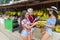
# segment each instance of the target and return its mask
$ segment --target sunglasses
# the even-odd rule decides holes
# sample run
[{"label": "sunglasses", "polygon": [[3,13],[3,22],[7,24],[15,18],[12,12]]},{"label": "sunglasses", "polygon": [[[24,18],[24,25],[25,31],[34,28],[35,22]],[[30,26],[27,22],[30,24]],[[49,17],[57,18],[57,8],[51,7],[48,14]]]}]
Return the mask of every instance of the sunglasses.
[{"label": "sunglasses", "polygon": [[48,11],[52,11],[54,10],[50,10]]}]

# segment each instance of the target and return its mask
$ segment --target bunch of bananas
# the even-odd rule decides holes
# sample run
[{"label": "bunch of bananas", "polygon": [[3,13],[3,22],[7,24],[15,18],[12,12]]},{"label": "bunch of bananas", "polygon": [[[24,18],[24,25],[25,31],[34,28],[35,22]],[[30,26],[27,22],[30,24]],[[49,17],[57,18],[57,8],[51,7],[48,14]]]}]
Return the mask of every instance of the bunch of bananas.
[{"label": "bunch of bananas", "polygon": [[41,16],[43,12],[44,11],[36,10],[34,11],[34,15]]},{"label": "bunch of bananas", "polygon": [[36,10],[34,10],[34,15],[36,16],[38,11]]},{"label": "bunch of bananas", "polygon": [[46,21],[38,21],[38,24],[36,26],[37,28],[41,28],[39,27],[44,25],[45,23],[46,25]]},{"label": "bunch of bananas", "polygon": [[60,19],[60,15],[58,15],[58,19]]},{"label": "bunch of bananas", "polygon": [[56,29],[55,27],[56,32],[60,32],[60,26],[56,26]]},{"label": "bunch of bananas", "polygon": [[21,12],[17,12],[19,13],[16,15],[21,16]]},{"label": "bunch of bananas", "polygon": [[40,20],[44,21],[45,20],[48,18],[48,14],[42,10],[34,10],[34,15],[36,16],[40,16]]},{"label": "bunch of bananas", "polygon": [[[16,15],[16,12],[14,11],[6,11],[5,14]],[[21,14],[21,12],[17,12],[17,15],[20,16]]]},{"label": "bunch of bananas", "polygon": [[46,21],[38,21],[38,24],[42,25],[46,24]]},{"label": "bunch of bananas", "polygon": [[60,19],[60,11],[58,11],[58,19]]},{"label": "bunch of bananas", "polygon": [[38,11],[37,15],[40,16],[42,15],[43,11]]},{"label": "bunch of bananas", "polygon": [[12,12],[12,15],[15,15],[16,13],[17,12]]},{"label": "bunch of bananas", "polygon": [[58,15],[60,15],[60,11],[58,11]]}]

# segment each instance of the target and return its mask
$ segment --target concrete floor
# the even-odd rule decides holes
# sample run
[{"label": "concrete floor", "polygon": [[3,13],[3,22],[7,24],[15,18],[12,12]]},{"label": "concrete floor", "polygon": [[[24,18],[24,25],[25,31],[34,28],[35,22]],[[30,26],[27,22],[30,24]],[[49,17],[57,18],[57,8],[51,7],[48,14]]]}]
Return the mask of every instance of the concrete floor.
[{"label": "concrete floor", "polygon": [[[22,38],[19,32],[18,31],[10,32],[6,29],[5,30],[4,25],[0,25],[0,40],[22,40]],[[33,36],[33,39],[38,40],[38,39]]]},{"label": "concrete floor", "polygon": [[[4,28],[4,25],[0,25],[0,40],[22,40],[20,33],[18,31],[10,32]],[[41,30],[36,28],[33,35],[33,39],[38,40],[40,40],[42,36],[40,32],[40,31]],[[53,35],[47,40],[59,40],[60,36],[60,33],[53,32]]]}]

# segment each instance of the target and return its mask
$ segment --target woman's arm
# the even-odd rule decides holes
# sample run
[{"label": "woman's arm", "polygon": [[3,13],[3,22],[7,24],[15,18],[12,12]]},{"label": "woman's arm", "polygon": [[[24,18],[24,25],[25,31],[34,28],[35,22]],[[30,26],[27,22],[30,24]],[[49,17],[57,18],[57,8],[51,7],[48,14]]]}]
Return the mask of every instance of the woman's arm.
[{"label": "woman's arm", "polygon": [[51,28],[54,28],[55,26],[55,24],[49,25],[45,24],[45,26],[47,26]]},{"label": "woman's arm", "polygon": [[27,29],[31,29],[32,28],[37,24],[39,23],[37,22],[34,23],[30,26],[29,26],[26,24],[22,25]]},{"label": "woman's arm", "polygon": [[35,18],[34,22],[40,18],[40,16],[37,16],[39,17]]},{"label": "woman's arm", "polygon": [[53,24],[50,26],[48,27],[54,28],[55,26],[55,24]]},{"label": "woman's arm", "polygon": [[33,28],[36,24],[37,26],[38,22],[33,23],[30,27],[31,28]]},{"label": "woman's arm", "polygon": [[22,25],[27,29],[30,29],[28,25],[26,24]]}]

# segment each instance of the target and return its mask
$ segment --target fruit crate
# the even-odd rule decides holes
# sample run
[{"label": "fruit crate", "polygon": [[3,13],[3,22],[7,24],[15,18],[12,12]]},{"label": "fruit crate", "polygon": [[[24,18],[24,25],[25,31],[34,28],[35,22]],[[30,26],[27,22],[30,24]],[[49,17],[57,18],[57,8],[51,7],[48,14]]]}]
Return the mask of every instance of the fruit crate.
[{"label": "fruit crate", "polygon": [[12,27],[13,21],[9,19],[4,19],[4,23],[5,29],[9,30],[11,33],[13,28]]},{"label": "fruit crate", "polygon": [[4,23],[5,29],[10,30],[8,31],[12,32],[19,27],[18,21],[9,19],[4,19]]}]

